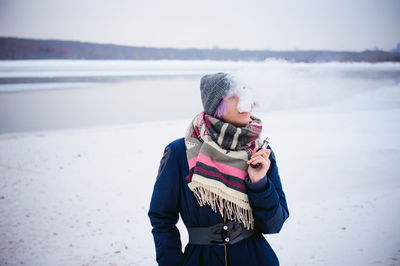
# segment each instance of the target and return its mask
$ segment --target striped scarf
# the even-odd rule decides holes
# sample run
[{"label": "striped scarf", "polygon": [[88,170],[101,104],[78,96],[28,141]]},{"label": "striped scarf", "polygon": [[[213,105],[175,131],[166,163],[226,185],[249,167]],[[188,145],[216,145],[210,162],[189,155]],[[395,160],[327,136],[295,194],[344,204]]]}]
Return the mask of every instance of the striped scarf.
[{"label": "striped scarf", "polygon": [[249,203],[245,181],[248,167],[247,161],[251,158],[252,150],[261,146],[262,142],[260,138],[260,134],[262,130],[262,123],[260,119],[251,115],[251,122],[247,125],[243,127],[237,127],[212,116],[205,114],[203,110],[194,118],[186,131],[185,138],[185,142],[189,168],[189,175],[185,178],[188,186],[195,196],[200,206],[210,205],[213,211],[217,213],[217,207],[223,218],[223,209],[226,203],[227,217],[230,220],[239,221],[248,229],[254,229],[254,220],[251,207]]}]

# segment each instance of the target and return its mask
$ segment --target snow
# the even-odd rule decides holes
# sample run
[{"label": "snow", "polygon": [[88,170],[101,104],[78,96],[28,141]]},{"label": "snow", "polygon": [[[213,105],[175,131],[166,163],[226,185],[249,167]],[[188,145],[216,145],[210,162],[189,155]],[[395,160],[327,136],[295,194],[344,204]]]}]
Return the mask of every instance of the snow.
[{"label": "snow", "polygon": [[[0,245],[2,250],[0,259],[1,265],[18,265],[21,261],[28,265],[155,265],[155,255],[150,223],[147,214],[152,188],[163,149],[171,140],[181,137],[189,120],[176,121],[64,131],[51,131],[34,134],[3,136],[0,141],[1,199]],[[398,139],[399,109],[342,113],[291,114],[287,113],[271,116],[265,113],[262,117],[271,140],[271,144],[276,154],[280,173],[290,212],[290,216],[279,235],[264,235],[275,250],[283,265],[375,265],[379,262],[383,265],[397,264],[400,257],[400,234],[398,228],[400,189],[399,175],[400,143]],[[187,242],[187,233],[180,220],[183,247]]]},{"label": "snow", "polygon": [[[147,213],[158,168],[164,147],[173,140],[182,137],[192,117],[185,119],[142,122],[83,128],[0,134],[0,265],[155,265],[155,251],[150,222]],[[400,85],[382,79],[379,84],[375,81],[348,80],[349,90],[352,84],[359,86],[354,91],[325,104],[306,107],[308,98],[293,110],[283,108],[269,112],[262,110],[258,114],[264,124],[262,137],[270,137],[270,144],[276,155],[281,180],[287,199],[290,215],[279,234],[264,235],[277,254],[281,265],[400,265],[399,203],[400,199],[400,141],[398,137],[400,121]],[[188,241],[186,230],[180,218],[178,226],[182,236],[182,250]],[[322,78],[318,80],[303,80],[313,91],[318,81],[328,84]],[[342,80],[336,79],[337,84],[344,84]],[[363,84],[367,89],[360,93]]]},{"label": "snow", "polygon": [[212,72],[224,69],[231,71],[241,68],[248,63],[237,61],[222,61],[200,60],[13,60],[2,60],[0,63],[0,78],[19,78],[34,77],[38,78],[59,77],[102,77],[129,76],[133,77],[142,76],[156,76],[187,75],[201,75],[205,72]]},{"label": "snow", "polygon": [[59,88],[63,89],[68,88],[79,88],[92,86],[97,85],[97,83],[91,82],[45,82],[41,83],[28,83],[6,84],[0,84],[0,92],[11,92],[28,91],[39,90],[54,89],[52,90]]}]

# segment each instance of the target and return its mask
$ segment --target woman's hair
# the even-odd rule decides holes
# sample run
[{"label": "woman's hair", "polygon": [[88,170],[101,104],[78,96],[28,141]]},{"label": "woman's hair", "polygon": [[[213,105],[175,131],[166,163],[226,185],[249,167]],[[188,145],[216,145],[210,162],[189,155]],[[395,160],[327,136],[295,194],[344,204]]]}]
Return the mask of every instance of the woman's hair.
[{"label": "woman's hair", "polygon": [[226,112],[227,111],[227,107],[225,98],[223,98],[217,107],[216,112],[215,110],[214,117],[215,117],[220,119]]}]

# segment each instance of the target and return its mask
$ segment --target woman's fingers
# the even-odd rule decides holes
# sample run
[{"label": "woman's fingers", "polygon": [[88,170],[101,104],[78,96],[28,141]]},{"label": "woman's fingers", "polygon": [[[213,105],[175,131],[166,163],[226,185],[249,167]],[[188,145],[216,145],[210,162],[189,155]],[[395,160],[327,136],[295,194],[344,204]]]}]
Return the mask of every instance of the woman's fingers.
[{"label": "woman's fingers", "polygon": [[269,154],[270,156],[271,150],[269,149],[264,148],[254,153],[253,154],[250,160],[248,160],[247,164],[252,164],[254,165],[258,163],[267,164],[268,164],[269,158]]},{"label": "woman's fingers", "polygon": [[271,152],[271,150],[270,149],[262,148],[262,149],[256,152],[253,151],[252,158],[255,158],[257,156],[261,156],[265,158],[266,159],[268,159]]},{"label": "woman's fingers", "polygon": [[[270,163],[269,157],[271,153],[271,149],[268,149],[264,148],[252,154],[252,156],[248,162],[249,167],[251,165],[249,164],[256,165],[260,163],[262,166],[258,169],[256,170],[250,167],[248,169],[248,172],[250,176],[250,178],[254,178],[256,174],[257,175],[262,174],[260,175],[265,175],[264,171],[265,172],[268,171],[271,161]],[[257,178],[254,180],[258,180]]]},{"label": "woman's fingers", "polygon": [[263,157],[265,156],[258,155],[250,159],[247,163],[249,164],[257,160],[257,161],[260,160],[267,160]]},{"label": "woman's fingers", "polygon": [[260,163],[264,163],[267,161],[262,157],[257,157],[259,158],[255,158],[255,159],[248,162],[248,164],[255,164]]}]

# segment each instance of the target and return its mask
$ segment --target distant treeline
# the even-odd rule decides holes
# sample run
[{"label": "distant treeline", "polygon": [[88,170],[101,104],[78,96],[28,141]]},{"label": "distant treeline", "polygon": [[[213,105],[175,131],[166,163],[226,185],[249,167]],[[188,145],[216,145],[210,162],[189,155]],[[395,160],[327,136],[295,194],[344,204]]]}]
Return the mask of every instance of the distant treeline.
[{"label": "distant treeline", "polygon": [[126,60],[207,60],[262,61],[268,58],[284,59],[288,61],[297,62],[328,62],[332,61],[347,62],[383,62],[387,61],[396,62],[400,62],[400,53],[377,50],[366,50],[361,52],[341,51],[317,50],[274,51],[268,50],[249,50],[227,49],[194,49],[156,48],[118,45],[112,44],[102,44],[86,42],[54,40],[42,40],[6,37],[0,37],[0,60],[37,59],[103,59]]}]

